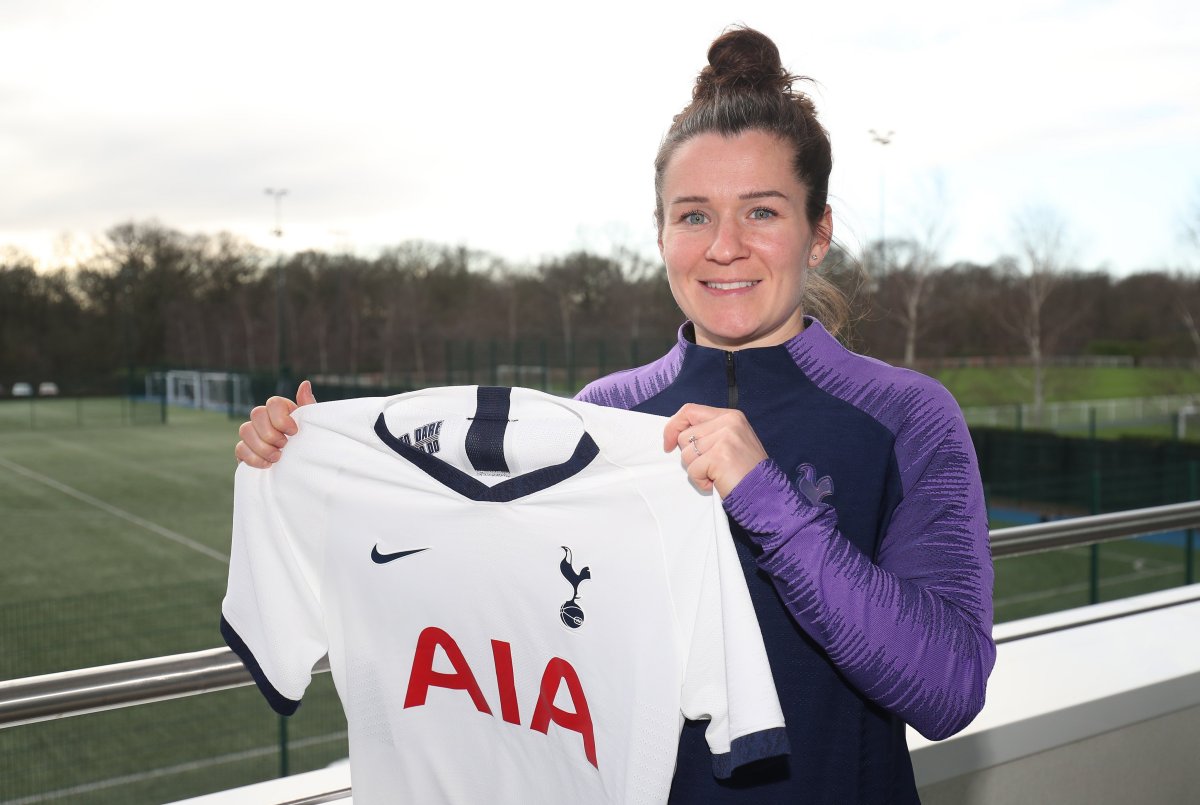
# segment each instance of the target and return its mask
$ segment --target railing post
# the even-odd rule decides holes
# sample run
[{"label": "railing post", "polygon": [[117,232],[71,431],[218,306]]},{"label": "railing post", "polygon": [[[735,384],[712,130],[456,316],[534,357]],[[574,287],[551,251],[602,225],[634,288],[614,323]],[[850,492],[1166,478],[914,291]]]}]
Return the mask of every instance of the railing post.
[{"label": "railing post", "polygon": [[285,777],[289,776],[288,737],[288,716],[277,715],[279,730],[280,758],[279,777]]},{"label": "railing post", "polygon": [[[1090,546],[1090,569],[1089,602],[1094,605],[1099,602],[1100,573],[1099,569],[1100,555],[1100,546],[1098,542]],[[1099,514],[1100,506],[1101,482],[1099,469],[1093,469],[1091,475],[1091,511],[1092,515]]]},{"label": "railing post", "polygon": [[[1195,582],[1195,528],[1188,528],[1186,532],[1185,579],[1185,584],[1191,584]],[[1198,496],[1198,487],[1200,487],[1200,463],[1194,460],[1188,462],[1188,488],[1190,500],[1196,500]]]}]

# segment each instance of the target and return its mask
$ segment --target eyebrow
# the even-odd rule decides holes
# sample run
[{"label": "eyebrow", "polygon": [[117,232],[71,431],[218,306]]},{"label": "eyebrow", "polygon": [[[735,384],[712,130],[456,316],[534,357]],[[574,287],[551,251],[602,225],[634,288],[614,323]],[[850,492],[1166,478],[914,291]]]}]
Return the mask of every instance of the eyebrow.
[{"label": "eyebrow", "polygon": [[[776,190],[763,190],[742,194],[738,196],[738,200],[754,200],[766,198],[778,198],[787,200],[787,196],[781,192]],[[708,203],[710,198],[702,196],[681,196],[673,199],[670,204]]]}]

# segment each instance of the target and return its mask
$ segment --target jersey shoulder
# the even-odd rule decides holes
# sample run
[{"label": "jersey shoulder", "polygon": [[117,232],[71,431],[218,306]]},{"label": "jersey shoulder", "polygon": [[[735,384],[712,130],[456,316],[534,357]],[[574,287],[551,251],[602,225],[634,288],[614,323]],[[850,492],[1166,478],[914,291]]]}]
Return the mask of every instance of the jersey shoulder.
[{"label": "jersey shoulder", "polygon": [[667,421],[665,417],[577,399],[569,401],[568,405],[579,414],[588,433],[599,446],[601,454],[607,462],[624,468],[673,466],[677,463],[663,447],[663,434]]},{"label": "jersey shoulder", "polygon": [[291,416],[296,420],[300,434],[304,431],[306,425],[310,425],[314,428],[325,430],[339,430],[345,428],[347,423],[359,423],[364,420],[369,420],[372,425],[375,419],[383,408],[387,397],[361,397],[350,399],[317,403],[297,408]]},{"label": "jersey shoulder", "polygon": [[356,446],[370,446],[374,452],[379,450],[374,430],[374,425],[386,398],[371,397],[317,403],[300,407],[291,414],[297,423],[297,433],[289,437],[279,462],[266,471],[278,477],[280,482],[303,488],[314,481],[304,479],[316,470],[334,470],[361,455]]}]

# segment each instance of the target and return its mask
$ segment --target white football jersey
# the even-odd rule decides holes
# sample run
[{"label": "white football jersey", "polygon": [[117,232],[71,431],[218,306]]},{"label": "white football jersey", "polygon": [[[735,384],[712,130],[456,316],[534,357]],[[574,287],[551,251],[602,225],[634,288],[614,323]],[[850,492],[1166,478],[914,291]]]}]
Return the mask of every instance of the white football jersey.
[{"label": "white football jersey", "polygon": [[661,449],[665,418],[565,400],[527,389],[469,386],[307,406],[294,413],[300,428],[275,466],[266,472],[242,465],[236,475],[232,555],[221,629],[276,711],[294,712],[310,680],[312,667],[326,652],[348,720],[352,782],[355,802],[656,803],[667,800],[683,718],[710,720],[706,733],[719,777],[744,763],[787,752],[783,723],[761,637],[720,501],[690,485],[677,453]]}]

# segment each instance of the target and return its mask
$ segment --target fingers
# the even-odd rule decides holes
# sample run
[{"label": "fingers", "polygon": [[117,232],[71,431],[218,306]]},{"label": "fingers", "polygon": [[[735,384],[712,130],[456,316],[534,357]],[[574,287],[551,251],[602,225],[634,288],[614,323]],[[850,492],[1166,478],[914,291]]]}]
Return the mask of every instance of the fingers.
[{"label": "fingers", "polygon": [[270,467],[273,461],[278,459],[281,454],[277,449],[274,452],[275,459],[267,459],[255,453],[244,440],[238,442],[235,448],[235,457],[238,461],[243,462],[250,466],[260,469],[265,469]]},{"label": "fingers", "polygon": [[693,456],[690,460],[685,458],[685,469],[692,483],[700,490],[706,492],[712,489],[715,483],[711,476],[713,459],[711,455],[706,455]]},{"label": "fingers", "polygon": [[298,433],[298,425],[291,415],[298,407],[317,403],[310,382],[305,380],[298,386],[296,403],[280,395],[269,398],[264,405],[254,407],[251,412],[250,421],[243,423],[238,430],[241,440],[235,447],[235,456],[241,461],[258,468],[265,468],[278,461],[290,435]]},{"label": "fingers", "polygon": [[759,463],[767,457],[765,451],[744,414],[736,410],[711,408],[703,406],[686,406],[668,422],[664,432],[664,446],[668,449],[679,448],[681,460],[689,476],[698,488],[705,491],[714,488],[722,495],[726,495]]},{"label": "fingers", "polygon": [[664,439],[663,443],[664,451],[668,452],[681,445],[680,438],[684,431],[696,425],[713,420],[723,414],[728,413],[728,409],[722,409],[690,403],[680,408],[678,412],[669,418],[664,430]]},{"label": "fingers", "polygon": [[310,381],[305,380],[300,383],[297,391],[296,400],[297,407],[317,403]]},{"label": "fingers", "polygon": [[252,410],[251,419],[262,437],[266,440],[281,446],[286,439],[280,440],[282,436],[295,434],[298,428],[290,414],[298,407],[296,403],[284,397],[272,396],[262,407],[265,411],[256,419],[255,412],[260,411],[258,407]]},{"label": "fingers", "polygon": [[[258,407],[252,413],[252,421],[244,422],[239,428],[239,435],[241,439],[235,449],[235,457],[258,468],[264,468],[274,462],[278,461],[281,455],[280,449],[286,442],[286,436],[279,434],[282,440],[277,443],[270,442],[263,438],[254,421]],[[261,420],[265,416],[265,411],[257,414]]]}]

